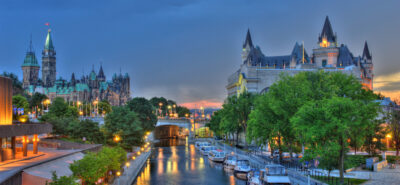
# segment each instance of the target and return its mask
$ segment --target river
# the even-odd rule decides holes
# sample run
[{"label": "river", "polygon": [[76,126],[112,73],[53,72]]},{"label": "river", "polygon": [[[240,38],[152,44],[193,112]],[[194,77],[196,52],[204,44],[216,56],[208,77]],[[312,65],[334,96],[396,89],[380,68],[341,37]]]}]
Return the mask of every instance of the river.
[{"label": "river", "polygon": [[221,185],[225,184],[236,185],[242,185],[247,184],[243,181],[239,180],[234,177],[233,172],[229,172],[225,171],[221,163],[215,163],[211,161],[205,156],[201,155],[199,151],[195,150],[194,143],[188,143],[188,139],[182,139],[180,140],[174,139],[163,140],[156,144],[152,155],[145,165],[141,172],[134,183],[134,185]]}]

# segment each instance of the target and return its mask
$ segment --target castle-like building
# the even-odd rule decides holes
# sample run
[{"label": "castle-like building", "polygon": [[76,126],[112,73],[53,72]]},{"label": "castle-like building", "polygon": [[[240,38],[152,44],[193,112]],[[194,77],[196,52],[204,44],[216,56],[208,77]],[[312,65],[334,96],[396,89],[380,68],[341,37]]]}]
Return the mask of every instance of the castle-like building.
[{"label": "castle-like building", "polygon": [[45,94],[52,100],[57,97],[61,97],[65,99],[65,101],[79,102],[89,102],[105,100],[109,101],[111,105],[117,106],[125,104],[130,98],[130,78],[128,74],[123,75],[120,73],[119,75],[114,74],[111,81],[107,81],[102,67],[101,65],[97,74],[93,68],[89,75],[84,75],[78,80],[73,72],[69,81],[62,79],[63,78],[56,79],[56,52],[53,44],[50,30],[48,30],[44,48],[42,52],[42,79],[39,78],[39,73],[40,67],[32,46],[32,41],[30,42],[30,46],[24,60],[22,65],[23,77],[23,88],[30,94],[37,92]]},{"label": "castle-like building", "polygon": [[368,47],[367,42],[365,42],[362,56],[354,56],[345,44],[338,44],[336,32],[334,33],[328,17],[326,17],[322,31],[318,38],[318,47],[314,49],[312,55],[308,55],[303,44],[296,43],[291,53],[283,56],[265,56],[259,46],[254,46],[251,37],[250,32],[248,29],[245,41],[243,45],[242,56],[242,63],[239,69],[228,78],[228,84],[226,87],[229,96],[240,94],[244,91],[259,93],[266,92],[271,85],[278,80],[281,73],[292,75],[296,74],[302,71],[314,71],[318,70],[333,71],[339,71],[344,73],[353,75],[358,78],[365,88],[373,90],[373,68],[372,57]]}]

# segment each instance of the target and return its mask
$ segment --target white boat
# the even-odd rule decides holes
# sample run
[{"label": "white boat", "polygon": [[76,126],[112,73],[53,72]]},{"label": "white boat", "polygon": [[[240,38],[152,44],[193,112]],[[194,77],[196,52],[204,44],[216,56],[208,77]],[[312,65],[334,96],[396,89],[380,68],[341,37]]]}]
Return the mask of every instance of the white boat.
[{"label": "white boat", "polygon": [[224,163],[224,168],[230,170],[234,170],[235,167],[238,159],[237,158],[235,155],[228,155],[225,160]]},{"label": "white boat", "polygon": [[250,171],[251,170],[250,163],[248,160],[237,160],[237,163],[234,169],[234,175],[238,178],[243,180],[247,180],[247,175]]},{"label": "white boat", "polygon": [[208,153],[208,159],[209,159],[215,162],[224,162],[226,155],[227,154],[223,151],[219,149],[215,150],[213,150]]},{"label": "white boat", "polygon": [[262,177],[261,179],[265,185],[275,184],[286,185],[290,185],[291,183],[284,166],[275,164],[271,165],[267,165],[265,169],[265,173]]},{"label": "white boat", "polygon": [[195,144],[195,148],[199,150],[202,148],[200,147],[207,146],[211,146],[211,144],[207,142],[196,142]]},{"label": "white boat", "polygon": [[208,155],[210,151],[218,149],[214,146],[204,146],[202,147],[201,147],[200,151],[202,155],[206,155],[207,156]]},{"label": "white boat", "polygon": [[263,174],[261,175],[265,174],[265,169],[262,169],[263,173],[259,173],[261,172],[257,170],[251,170],[248,174],[248,179],[247,184],[250,185],[263,185],[263,181],[261,180],[260,175]]}]

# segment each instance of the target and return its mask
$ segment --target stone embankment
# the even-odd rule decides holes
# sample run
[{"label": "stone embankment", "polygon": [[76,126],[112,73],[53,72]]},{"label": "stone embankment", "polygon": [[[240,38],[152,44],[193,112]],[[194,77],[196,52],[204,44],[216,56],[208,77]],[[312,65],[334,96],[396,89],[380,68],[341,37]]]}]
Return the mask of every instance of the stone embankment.
[{"label": "stone embankment", "polygon": [[135,160],[130,159],[130,160],[127,161],[131,164],[130,165],[129,167],[124,167],[124,173],[119,177],[114,180],[113,185],[128,185],[133,184],[139,174],[144,166],[146,165],[146,161],[147,161],[151,154],[152,150],[151,149],[148,151],[143,153],[139,156],[137,156]]}]

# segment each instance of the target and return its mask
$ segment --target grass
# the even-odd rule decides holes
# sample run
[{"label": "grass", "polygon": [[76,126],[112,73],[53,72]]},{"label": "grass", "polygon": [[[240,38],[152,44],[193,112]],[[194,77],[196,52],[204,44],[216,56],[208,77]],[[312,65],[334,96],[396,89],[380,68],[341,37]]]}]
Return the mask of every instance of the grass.
[{"label": "grass", "polygon": [[[328,181],[327,177],[317,176],[311,178],[321,181],[330,185],[334,185],[339,184],[340,180],[340,178],[336,177],[330,177]],[[345,178],[344,179],[344,185],[358,185],[363,183],[369,180],[361,179]]]}]

